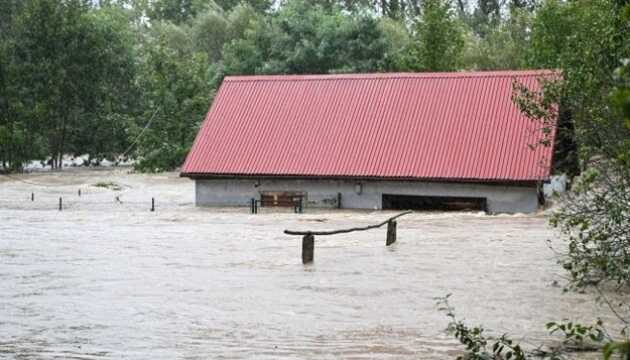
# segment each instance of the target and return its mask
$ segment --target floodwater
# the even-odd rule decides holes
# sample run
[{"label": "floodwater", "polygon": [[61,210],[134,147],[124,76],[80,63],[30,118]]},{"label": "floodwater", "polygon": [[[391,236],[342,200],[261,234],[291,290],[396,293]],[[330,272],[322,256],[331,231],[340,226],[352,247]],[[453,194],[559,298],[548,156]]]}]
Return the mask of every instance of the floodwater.
[{"label": "floodwater", "polygon": [[[554,344],[544,329],[545,322],[567,318],[590,322],[598,315],[613,322],[608,312],[593,301],[593,294],[562,294],[563,273],[546,241],[559,244],[542,215],[487,216],[475,213],[415,213],[398,220],[398,243],[385,248],[385,229],[316,238],[314,265],[301,265],[301,238],[282,234],[284,229],[333,229],[366,225],[381,221],[395,212],[325,211],[308,210],[302,214],[264,209],[257,215],[249,215],[248,208],[202,209],[193,207],[194,183],[175,174],[146,175],[128,174],[128,170],[71,170],[61,173],[42,173],[0,178],[0,358],[41,359],[321,359],[453,359],[462,349],[445,331],[448,319],[436,310],[435,298],[449,293],[457,314],[471,324],[481,323],[495,334],[508,333],[527,344]],[[117,190],[93,186],[99,182],[113,182],[121,187]],[[151,197],[156,199],[156,212],[150,212]],[[58,210],[58,197],[63,196],[63,211]]]}]

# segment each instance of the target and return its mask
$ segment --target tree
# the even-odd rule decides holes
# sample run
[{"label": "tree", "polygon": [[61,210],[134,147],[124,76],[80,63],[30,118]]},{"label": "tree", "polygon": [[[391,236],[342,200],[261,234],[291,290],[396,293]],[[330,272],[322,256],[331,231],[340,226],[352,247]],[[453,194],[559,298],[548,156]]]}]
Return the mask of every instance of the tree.
[{"label": "tree", "polygon": [[412,57],[413,40],[411,35],[403,22],[387,18],[381,18],[378,24],[384,41],[387,46],[387,50],[384,55],[384,70],[389,71],[408,71],[412,70],[414,61]]},{"label": "tree", "polygon": [[262,13],[268,11],[271,7],[273,3],[273,0],[215,0],[216,4],[220,6],[224,11],[229,11],[235,8],[240,6],[244,6],[249,7],[253,9],[257,12]]},{"label": "tree", "polygon": [[[53,0],[34,0],[26,3],[15,18],[14,37],[8,68],[12,69],[11,88],[15,97],[9,110],[20,123],[9,128],[25,132],[26,143],[35,145],[28,153],[30,158],[42,156],[43,150],[50,155],[53,167],[60,167],[63,154],[88,152],[96,154],[115,151],[114,143],[120,148],[125,140],[120,136],[121,130],[99,134],[100,129],[119,128],[116,114],[132,111],[132,97],[130,90],[134,81],[132,42],[125,28],[128,21],[124,15],[114,9],[95,12],[90,1],[70,0],[61,2]],[[102,120],[108,118],[109,124]]]},{"label": "tree", "polygon": [[207,67],[208,60],[202,52],[183,52],[169,46],[167,34],[163,33],[158,37],[152,40],[145,55],[140,84],[145,91],[145,110],[141,117],[145,122],[130,129],[131,138],[138,139],[136,155],[140,158],[136,168],[145,171],[160,171],[169,170],[181,165],[192,144],[194,138],[208,108],[218,81],[215,69]]},{"label": "tree", "polygon": [[193,20],[192,31],[192,35],[195,47],[200,50],[204,51],[207,55],[210,61],[215,62],[220,60],[222,56],[222,49],[224,44],[230,37],[229,23],[222,11],[217,11],[216,9],[212,9],[201,14]]},{"label": "tree", "polygon": [[620,7],[612,0],[578,3],[548,0],[538,12],[533,24],[529,61],[529,66],[539,68],[562,69],[564,81],[558,93],[564,106],[570,110],[575,127],[576,137],[584,170],[592,158],[603,155],[608,158],[615,158],[620,146],[627,135],[609,104],[608,93],[615,83],[614,74],[622,59],[630,57],[630,52],[626,43],[629,33],[627,20],[622,20]]},{"label": "tree", "polygon": [[630,55],[630,47],[627,42],[630,31],[630,7],[611,0],[592,2],[564,2],[549,0],[543,4],[534,21],[530,61],[533,65],[562,69],[562,79],[546,85],[542,93],[532,93],[520,87],[519,104],[528,116],[548,128],[557,126],[553,119],[558,109],[550,104],[559,104],[569,111],[575,131],[574,138],[577,145],[581,174],[568,194],[561,200],[561,206],[550,221],[565,234],[568,244],[568,251],[562,262],[570,273],[573,287],[581,288],[604,282],[613,281],[626,288],[630,285],[630,221],[630,164],[628,160],[630,132],[624,113],[628,80],[626,68],[616,70]]},{"label": "tree", "polygon": [[70,1],[62,3],[50,0],[35,0],[26,4],[24,10],[17,19],[16,28],[15,64],[17,73],[20,79],[31,86],[21,86],[20,96],[25,103],[26,115],[33,117],[37,122],[30,132],[39,132],[47,141],[48,152],[52,155],[54,167],[59,166],[62,155],[66,149],[67,139],[71,125],[81,113],[79,96],[87,83],[79,78],[82,72],[86,71],[87,61],[78,50],[86,44],[80,34],[87,30],[82,16],[89,4],[79,1]]},{"label": "tree", "polygon": [[92,85],[87,85],[89,91],[84,91],[82,95],[85,114],[72,132],[70,147],[71,152],[77,154],[87,154],[98,161],[105,158],[113,159],[124,151],[128,144],[127,129],[139,110],[140,92],[136,82],[138,71],[136,62],[137,56],[134,48],[136,41],[131,24],[131,15],[121,8],[113,7],[99,10],[92,9],[86,14],[90,28],[88,41],[91,51],[86,54],[91,58],[90,80]]},{"label": "tree", "polygon": [[319,5],[314,5],[302,0],[294,0],[288,2],[275,14],[270,18],[251,19],[248,29],[244,31],[243,38],[233,40],[224,46],[224,63],[227,74],[290,74],[379,71],[388,68],[388,60],[393,52],[377,19],[370,15],[364,14],[352,16],[344,14],[336,7],[329,8]]},{"label": "tree", "polygon": [[471,17],[471,27],[475,33],[483,37],[491,29],[496,27],[501,21],[501,6],[499,0],[478,0],[478,3]]},{"label": "tree", "polygon": [[215,63],[221,60],[223,48],[226,43],[232,40],[242,38],[249,27],[251,22],[256,20],[262,16],[254,8],[244,3],[232,8],[228,13],[217,7],[210,9],[200,14],[192,21],[191,30],[191,34],[196,51],[202,51],[206,53],[210,62]]},{"label": "tree", "polygon": [[484,36],[481,36],[473,31],[468,31],[466,35],[466,44],[463,56],[463,62],[467,68],[479,70],[514,69],[521,69],[527,67],[527,60],[529,44],[529,31],[531,27],[532,19],[532,14],[528,11],[518,8],[511,8],[509,18],[498,20],[495,25],[486,29]]},{"label": "tree", "polygon": [[230,10],[227,16],[227,20],[229,24],[229,39],[239,39],[244,37],[246,31],[249,29],[252,22],[258,21],[263,15],[257,12],[255,8],[245,3],[241,3]]},{"label": "tree", "polygon": [[414,53],[415,61],[410,67],[417,70],[424,71],[449,71],[458,70],[461,66],[461,57],[464,47],[464,35],[462,24],[456,16],[449,0],[427,0],[423,2],[421,9],[421,15],[416,21],[414,26],[415,34],[415,39]]},{"label": "tree", "polygon": [[19,169],[24,162],[34,155],[29,149],[27,138],[27,130],[24,123],[25,119],[21,118],[21,103],[17,84],[18,78],[12,58],[16,43],[14,34],[15,18],[21,3],[15,0],[0,0],[0,7],[4,10],[0,15],[0,158],[2,169],[6,171]]},{"label": "tree", "polygon": [[153,21],[168,21],[177,24],[183,23],[195,17],[199,13],[212,7],[214,3],[208,0],[152,0],[144,5],[147,16]]}]

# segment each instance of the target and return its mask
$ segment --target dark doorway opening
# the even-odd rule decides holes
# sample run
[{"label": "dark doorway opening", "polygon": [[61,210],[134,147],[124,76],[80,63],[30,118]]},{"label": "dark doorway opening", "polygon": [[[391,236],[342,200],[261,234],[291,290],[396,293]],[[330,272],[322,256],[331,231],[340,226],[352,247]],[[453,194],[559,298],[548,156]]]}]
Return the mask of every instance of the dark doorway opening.
[{"label": "dark doorway opening", "polygon": [[403,210],[444,211],[486,211],[487,202],[486,198],[470,197],[431,196],[398,195],[382,194],[382,206],[384,210]]}]

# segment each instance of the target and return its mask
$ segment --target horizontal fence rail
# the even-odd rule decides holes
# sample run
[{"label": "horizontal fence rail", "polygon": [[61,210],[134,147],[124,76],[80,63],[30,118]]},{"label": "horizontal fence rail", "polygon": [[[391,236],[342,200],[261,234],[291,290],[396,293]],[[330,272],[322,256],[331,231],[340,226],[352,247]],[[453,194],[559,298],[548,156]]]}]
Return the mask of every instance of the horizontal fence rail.
[{"label": "horizontal fence rail", "polygon": [[[23,198],[18,197],[11,199],[0,199],[0,209],[19,209],[23,210],[27,209],[38,210],[42,210],[55,208],[61,211],[79,206],[82,207],[88,207],[96,205],[114,205],[118,207],[123,206],[147,207],[153,213],[156,209],[156,198],[148,196],[146,201],[135,199],[131,200],[123,199],[123,193],[115,193],[110,195],[111,199],[102,198],[95,200],[93,196],[98,196],[103,197],[104,193],[86,191],[79,188],[75,195],[68,191],[57,194],[51,194],[48,192],[43,196],[36,196],[34,191]],[[180,206],[186,204],[171,202],[168,205],[175,205]]]},{"label": "horizontal fence rail", "polygon": [[366,226],[367,227],[358,227],[338,230],[324,231],[309,231],[311,230],[304,231],[284,230],[284,233],[290,235],[331,235],[343,233],[347,233],[357,231],[363,231],[381,227],[389,222],[402,216],[407,215],[414,211],[406,211],[390,218],[378,224]]},{"label": "horizontal fence rail", "polygon": [[387,229],[386,246],[389,246],[395,242],[396,242],[396,231],[397,223],[395,219],[411,213],[413,211],[406,211],[396,215],[380,223],[363,227],[357,227],[345,229],[325,231],[314,231],[308,230],[304,231],[284,230],[284,233],[288,235],[303,235],[302,248],[302,260],[303,264],[312,263],[314,258],[314,245],[315,235],[321,236],[330,235],[360,231],[364,231],[382,227],[386,224],[388,225]]},{"label": "horizontal fence rail", "polygon": [[[87,210],[109,206],[113,209],[141,209],[153,212],[158,212],[158,198],[149,194],[138,195],[115,191],[94,190],[87,187],[75,189],[70,188],[54,192],[48,191],[38,192],[27,190],[22,197],[18,194],[8,197],[0,196],[0,210],[56,210],[60,211],[73,210]],[[184,202],[171,200],[159,200],[160,208],[170,208],[182,206],[195,206],[194,202]],[[253,199],[249,205],[252,213],[259,213],[260,200]],[[301,199],[294,203],[293,213],[303,213],[303,203]],[[231,206],[238,208],[245,208],[246,204]],[[280,207],[270,206],[276,209]]]}]

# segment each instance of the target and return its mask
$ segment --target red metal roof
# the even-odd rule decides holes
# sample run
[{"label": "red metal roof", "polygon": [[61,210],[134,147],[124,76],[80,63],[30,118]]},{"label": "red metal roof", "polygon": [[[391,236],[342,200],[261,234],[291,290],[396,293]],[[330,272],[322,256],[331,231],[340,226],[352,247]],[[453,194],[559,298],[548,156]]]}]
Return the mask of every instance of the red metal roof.
[{"label": "red metal roof", "polygon": [[215,176],[220,175],[255,176],[341,177],[442,180],[455,181],[532,181],[549,177],[552,148],[539,146],[532,150],[529,146],[541,139],[540,125],[522,115],[512,101],[512,86],[515,79],[532,89],[539,89],[538,78],[554,76],[552,71],[500,71],[502,72],[360,74],[288,76],[248,76],[226,77],[208,113],[182,169],[182,176]]}]

